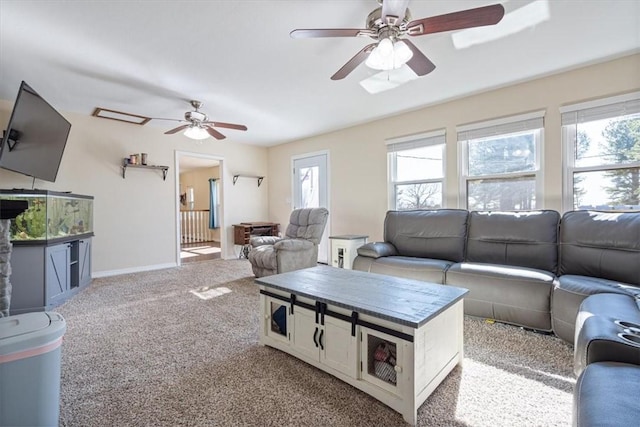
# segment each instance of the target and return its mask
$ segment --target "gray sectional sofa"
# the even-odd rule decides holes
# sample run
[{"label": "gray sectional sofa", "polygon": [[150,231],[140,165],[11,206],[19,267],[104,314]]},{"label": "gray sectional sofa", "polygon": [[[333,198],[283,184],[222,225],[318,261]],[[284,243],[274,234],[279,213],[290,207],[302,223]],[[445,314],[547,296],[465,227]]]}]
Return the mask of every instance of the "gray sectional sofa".
[{"label": "gray sectional sofa", "polygon": [[[640,417],[639,387],[640,375],[640,212],[619,213],[588,211],[571,211],[563,215],[551,210],[520,212],[472,212],[456,209],[389,211],[385,217],[384,242],[372,242],[361,247],[353,264],[354,269],[464,287],[471,291],[465,298],[465,313],[554,334],[574,345],[574,364],[578,380],[574,397],[574,424],[582,426],[611,425],[634,425]],[[611,389],[618,396],[637,396],[609,401]],[[604,405],[608,407],[607,411],[593,410]]]}]

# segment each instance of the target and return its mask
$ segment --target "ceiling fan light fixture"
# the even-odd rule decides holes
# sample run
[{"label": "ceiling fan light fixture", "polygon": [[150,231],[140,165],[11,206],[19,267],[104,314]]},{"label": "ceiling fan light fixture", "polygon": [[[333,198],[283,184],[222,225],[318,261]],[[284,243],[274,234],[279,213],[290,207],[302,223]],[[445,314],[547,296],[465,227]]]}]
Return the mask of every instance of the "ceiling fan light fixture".
[{"label": "ceiling fan light fixture", "polygon": [[372,69],[381,70],[387,70],[398,69],[412,58],[413,53],[405,43],[399,40],[393,43],[390,38],[383,38],[370,54],[366,61],[366,65]]},{"label": "ceiling fan light fixture", "polygon": [[208,132],[203,128],[197,125],[192,125],[187,128],[184,133],[185,136],[191,139],[198,140],[202,140],[207,138],[210,136]]},{"label": "ceiling fan light fixture", "polygon": [[413,52],[405,43],[401,41],[397,41],[394,45],[394,57],[395,63],[400,64],[393,68],[399,68],[403,65],[407,63],[413,56]]}]

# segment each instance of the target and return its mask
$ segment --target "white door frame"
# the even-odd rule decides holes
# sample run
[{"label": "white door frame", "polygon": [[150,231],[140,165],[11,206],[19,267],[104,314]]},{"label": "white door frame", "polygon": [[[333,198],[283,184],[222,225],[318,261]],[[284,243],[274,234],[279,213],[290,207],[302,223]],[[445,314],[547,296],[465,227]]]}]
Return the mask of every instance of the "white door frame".
[{"label": "white door frame", "polygon": [[328,265],[330,265],[331,255],[331,250],[328,237],[330,236],[331,224],[330,193],[330,154],[329,150],[318,151],[291,156],[290,169],[292,171],[291,178],[291,210],[295,209],[295,198],[294,191],[295,185],[294,168],[295,161],[298,160],[318,156],[326,156],[326,207],[329,212],[329,214],[323,238],[327,243],[326,260]]},{"label": "white door frame", "polygon": [[227,234],[221,231],[224,230],[225,217],[224,210],[224,187],[225,165],[224,158],[217,156],[201,153],[190,152],[175,150],[174,164],[175,184],[175,192],[174,196],[175,210],[175,232],[176,254],[176,265],[181,266],[181,259],[180,212],[180,177],[180,159],[183,157],[193,157],[213,160],[219,162],[220,180],[219,204],[222,208],[220,211],[219,225],[220,229],[220,244],[221,254],[223,254],[227,246]]}]

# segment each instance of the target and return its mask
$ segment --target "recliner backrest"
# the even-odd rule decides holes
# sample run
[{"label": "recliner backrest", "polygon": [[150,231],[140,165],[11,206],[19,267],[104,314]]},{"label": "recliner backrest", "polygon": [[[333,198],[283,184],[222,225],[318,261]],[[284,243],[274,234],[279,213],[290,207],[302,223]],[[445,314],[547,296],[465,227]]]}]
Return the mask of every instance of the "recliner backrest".
[{"label": "recliner backrest", "polygon": [[602,278],[636,285],[640,285],[640,212],[626,212],[570,211],[563,215],[560,225],[560,265],[559,274],[581,275]]},{"label": "recliner backrest", "polygon": [[400,256],[406,256],[438,259],[459,262],[463,260],[465,247],[468,211],[459,209],[439,209],[431,210],[388,211],[385,218],[384,231],[384,240],[394,245]]},{"label": "recliner backrest", "polygon": [[325,228],[328,216],[328,210],[325,208],[304,208],[298,209],[292,211],[285,235],[286,237],[291,238],[303,239],[311,241],[318,246]]},{"label": "recliner backrest", "polygon": [[557,269],[558,261],[557,252],[558,230],[560,215],[557,211],[549,210],[505,212],[481,212],[475,211],[470,213],[466,260],[470,262],[501,264],[539,269],[555,273]]}]

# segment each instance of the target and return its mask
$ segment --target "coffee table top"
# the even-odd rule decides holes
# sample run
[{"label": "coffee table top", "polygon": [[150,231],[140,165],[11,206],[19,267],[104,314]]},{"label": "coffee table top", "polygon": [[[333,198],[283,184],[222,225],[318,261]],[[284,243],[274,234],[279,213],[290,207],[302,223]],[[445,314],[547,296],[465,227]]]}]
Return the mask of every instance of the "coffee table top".
[{"label": "coffee table top", "polygon": [[462,298],[469,291],[463,288],[352,270],[323,266],[299,270],[255,279],[258,284],[347,309],[415,328],[419,327]]}]

